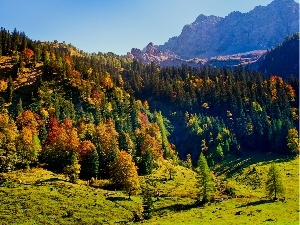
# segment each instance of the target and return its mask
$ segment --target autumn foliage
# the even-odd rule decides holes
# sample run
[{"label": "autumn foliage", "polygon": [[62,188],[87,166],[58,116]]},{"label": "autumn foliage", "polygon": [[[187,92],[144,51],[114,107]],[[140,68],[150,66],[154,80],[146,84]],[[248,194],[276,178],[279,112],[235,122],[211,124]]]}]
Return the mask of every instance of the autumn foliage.
[{"label": "autumn foliage", "polygon": [[129,199],[131,195],[136,193],[140,188],[139,180],[137,170],[137,168],[134,163],[131,155],[124,151],[119,151],[116,158],[110,165],[111,170],[110,174],[112,182],[116,185],[116,186],[121,187],[126,191],[129,197]]},{"label": "autumn foliage", "polygon": [[34,54],[33,50],[29,49],[30,48],[25,48],[22,52],[22,56],[25,62],[28,63],[31,61],[34,55]]}]

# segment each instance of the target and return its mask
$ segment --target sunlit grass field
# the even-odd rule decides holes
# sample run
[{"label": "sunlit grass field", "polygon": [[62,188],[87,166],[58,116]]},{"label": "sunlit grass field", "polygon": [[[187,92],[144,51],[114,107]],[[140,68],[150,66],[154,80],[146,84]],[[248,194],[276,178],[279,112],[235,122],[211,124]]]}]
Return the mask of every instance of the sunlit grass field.
[{"label": "sunlit grass field", "polygon": [[[283,158],[277,159],[272,156],[256,155],[254,156],[245,156],[240,159],[228,158],[222,166],[215,166],[214,173],[217,181],[223,181],[235,190],[235,196],[231,198],[226,197],[217,192],[216,199],[224,198],[222,202],[211,203],[201,206],[195,204],[197,192],[195,171],[176,165],[176,173],[171,181],[163,168],[159,168],[150,178],[141,177],[141,184],[145,184],[145,180],[151,180],[151,184],[158,196],[153,197],[154,204],[153,217],[149,220],[138,222],[144,224],[271,224],[299,224],[299,158]],[[0,224],[137,224],[131,221],[134,213],[142,203],[142,197],[140,193],[129,200],[126,194],[121,191],[111,190],[106,188],[107,181],[99,181],[99,186],[95,187],[88,186],[86,181],[81,181],[77,184],[70,183],[63,175],[55,174],[40,167],[25,171],[17,171],[12,173],[2,174],[2,183],[0,187]],[[271,201],[266,196],[264,186],[267,170],[273,160],[280,169],[285,189],[284,200]],[[257,185],[253,185],[253,181],[258,177],[261,182]],[[256,171],[254,176],[251,171]]]}]

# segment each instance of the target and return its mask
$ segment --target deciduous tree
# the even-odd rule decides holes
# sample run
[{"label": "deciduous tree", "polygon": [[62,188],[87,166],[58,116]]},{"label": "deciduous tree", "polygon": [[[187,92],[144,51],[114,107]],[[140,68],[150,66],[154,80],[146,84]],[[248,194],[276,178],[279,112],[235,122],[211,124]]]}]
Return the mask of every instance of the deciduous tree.
[{"label": "deciduous tree", "polygon": [[110,165],[110,174],[112,183],[117,186],[124,189],[127,193],[130,199],[132,194],[136,193],[137,189],[138,191],[140,187],[139,179],[136,166],[132,159],[132,156],[125,151],[119,151],[116,158]]},{"label": "deciduous tree", "polygon": [[290,152],[294,153],[299,154],[300,149],[299,146],[299,138],[297,129],[293,128],[292,128],[288,130],[288,134],[286,140],[287,138],[287,145],[290,151]]},{"label": "deciduous tree", "polygon": [[0,115],[0,172],[4,172],[8,171],[13,170],[18,160],[16,148],[16,140],[18,135],[18,131],[16,126],[14,122],[9,116],[8,114],[4,113]]},{"label": "deciduous tree", "polygon": [[33,130],[29,127],[24,127],[20,132],[18,137],[17,140],[17,153],[20,160],[20,164],[23,166],[28,167],[32,164],[37,162],[38,157],[39,153],[41,150],[41,146],[40,141],[38,137]]}]

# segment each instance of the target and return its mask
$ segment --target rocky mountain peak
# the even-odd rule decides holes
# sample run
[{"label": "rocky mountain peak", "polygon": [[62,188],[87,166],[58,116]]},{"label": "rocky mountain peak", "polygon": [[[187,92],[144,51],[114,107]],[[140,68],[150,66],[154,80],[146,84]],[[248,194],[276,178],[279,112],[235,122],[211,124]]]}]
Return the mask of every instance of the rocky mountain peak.
[{"label": "rocky mountain peak", "polygon": [[258,6],[247,13],[243,13],[236,11],[231,13],[224,18],[215,16],[206,16],[202,14],[198,16],[194,22],[184,26],[180,35],[169,39],[164,45],[156,46],[161,51],[171,51],[185,59],[198,58],[204,58],[222,55],[228,55],[256,50],[265,50],[274,46],[283,41],[285,36],[298,32],[299,28],[299,4],[292,0],[275,0],[266,6]]},{"label": "rocky mountain peak", "polygon": [[150,42],[146,47],[146,48],[143,49],[143,53],[144,52],[148,54],[156,56],[159,56],[163,53],[158,49],[157,49],[153,43],[154,42]]}]

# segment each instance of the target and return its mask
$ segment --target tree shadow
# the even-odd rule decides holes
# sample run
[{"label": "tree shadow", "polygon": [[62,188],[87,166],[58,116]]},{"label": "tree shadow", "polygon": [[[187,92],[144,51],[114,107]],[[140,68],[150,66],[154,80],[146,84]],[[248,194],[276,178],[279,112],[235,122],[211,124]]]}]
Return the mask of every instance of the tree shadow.
[{"label": "tree shadow", "polygon": [[195,208],[202,206],[202,204],[195,202],[197,203],[187,204],[183,204],[179,203],[172,205],[163,207],[156,209],[155,208],[155,212],[161,211],[164,210],[175,211],[173,212],[185,211]]},{"label": "tree shadow", "polygon": [[132,200],[126,197],[116,196],[109,196],[111,197],[106,197],[106,200],[108,200],[113,202],[118,201],[130,201]]},{"label": "tree shadow", "polygon": [[275,153],[267,153],[251,152],[247,152],[249,153],[244,153],[241,157],[237,158],[232,157],[234,158],[234,159],[230,161],[224,162],[222,164],[219,168],[215,169],[215,174],[219,176],[224,175],[228,178],[229,178],[240,172],[245,168],[254,164],[261,163],[263,164],[261,165],[267,165],[272,163],[273,162],[279,163],[282,162],[287,162],[295,158],[292,156],[273,154]]},{"label": "tree shadow", "polygon": [[267,199],[267,200],[266,199],[257,201],[253,202],[250,202],[246,204],[242,205],[236,208],[241,208],[251,206],[255,206],[263,204],[270,203],[274,202],[274,200]]},{"label": "tree shadow", "polygon": [[64,182],[68,182],[68,181],[63,179],[57,178],[48,178],[50,179],[40,180],[36,181],[35,184],[42,184],[48,182],[56,182],[60,181]]}]

